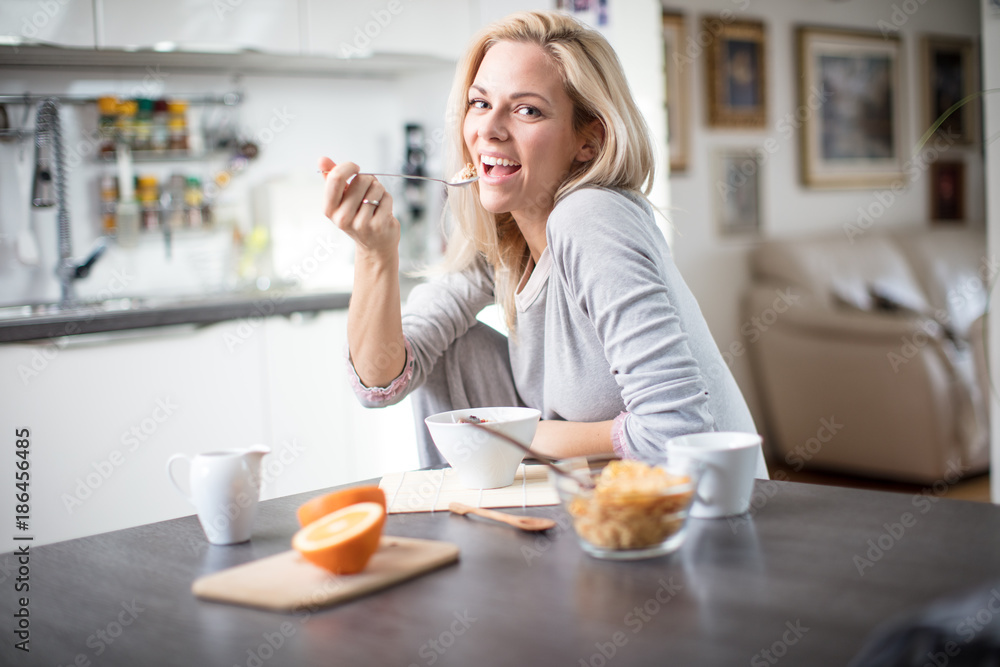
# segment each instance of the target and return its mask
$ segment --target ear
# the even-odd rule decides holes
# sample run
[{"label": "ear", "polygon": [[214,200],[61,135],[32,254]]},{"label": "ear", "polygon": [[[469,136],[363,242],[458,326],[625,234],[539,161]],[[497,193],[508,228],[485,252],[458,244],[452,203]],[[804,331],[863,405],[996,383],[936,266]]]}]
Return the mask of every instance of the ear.
[{"label": "ear", "polygon": [[599,119],[595,119],[588,124],[580,134],[580,137],[583,142],[575,156],[575,160],[582,163],[591,161],[595,158],[604,142],[605,138],[605,132],[604,127]]}]

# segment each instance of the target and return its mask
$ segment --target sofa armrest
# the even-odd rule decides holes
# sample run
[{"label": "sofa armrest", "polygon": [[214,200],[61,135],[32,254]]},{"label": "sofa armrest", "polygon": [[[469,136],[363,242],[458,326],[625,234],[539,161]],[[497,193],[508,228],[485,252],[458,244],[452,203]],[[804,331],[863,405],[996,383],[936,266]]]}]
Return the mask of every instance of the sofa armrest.
[{"label": "sofa armrest", "polygon": [[969,400],[969,390],[960,373],[967,350],[957,350],[936,321],[921,316],[838,310],[811,304],[804,298],[785,307],[775,302],[775,288],[758,287],[748,292],[743,315],[752,336],[743,331],[764,412],[773,454],[790,466],[806,465],[911,481],[939,480],[951,461],[965,460],[966,447],[960,425]]}]

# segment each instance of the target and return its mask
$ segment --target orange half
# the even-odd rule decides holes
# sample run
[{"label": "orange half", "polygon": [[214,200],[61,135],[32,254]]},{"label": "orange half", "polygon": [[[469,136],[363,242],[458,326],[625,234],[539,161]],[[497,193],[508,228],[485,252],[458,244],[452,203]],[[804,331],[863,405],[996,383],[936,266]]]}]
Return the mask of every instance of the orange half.
[{"label": "orange half", "polygon": [[292,545],[305,559],[336,574],[354,574],[363,570],[371,557],[378,548],[386,516],[385,509],[376,502],[363,502],[343,508],[305,526],[293,536]]},{"label": "orange half", "polygon": [[306,526],[325,516],[348,506],[364,502],[376,502],[386,509],[386,499],[383,490],[376,486],[360,486],[334,492],[313,498],[298,508],[297,515],[300,526]]}]

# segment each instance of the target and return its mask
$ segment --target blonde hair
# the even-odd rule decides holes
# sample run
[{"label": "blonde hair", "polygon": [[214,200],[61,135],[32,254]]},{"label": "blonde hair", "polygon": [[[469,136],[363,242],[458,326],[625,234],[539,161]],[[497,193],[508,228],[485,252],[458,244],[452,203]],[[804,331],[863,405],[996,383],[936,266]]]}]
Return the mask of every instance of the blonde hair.
[{"label": "blonde hair", "polygon": [[[449,141],[446,173],[456,173],[473,160],[464,141],[463,126],[468,107],[467,95],[487,51],[495,44],[505,41],[536,44],[547,52],[561,73],[566,91],[574,106],[574,131],[584,133],[595,119],[603,127],[603,138],[595,137],[596,153],[593,159],[576,165],[556,189],[554,201],[558,201],[577,188],[591,186],[620,188],[648,195],[653,185],[655,154],[647,126],[633,99],[617,55],[603,36],[566,14],[554,11],[519,12],[486,27],[476,35],[457,69],[448,104],[446,135]],[[526,243],[510,213],[492,214],[479,203],[479,183],[449,192],[449,204],[453,226],[442,268],[447,271],[461,271],[470,266],[481,253],[494,269],[496,302],[503,308],[507,327],[513,332],[516,319],[514,300],[517,285],[530,257]]]}]

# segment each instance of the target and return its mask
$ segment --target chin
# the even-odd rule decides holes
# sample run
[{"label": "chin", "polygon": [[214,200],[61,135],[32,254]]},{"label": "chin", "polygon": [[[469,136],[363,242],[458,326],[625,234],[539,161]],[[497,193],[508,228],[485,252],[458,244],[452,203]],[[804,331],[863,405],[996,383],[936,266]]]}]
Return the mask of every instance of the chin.
[{"label": "chin", "polygon": [[508,212],[512,209],[501,199],[485,195],[481,191],[479,201],[485,210],[493,214],[500,214]]}]

